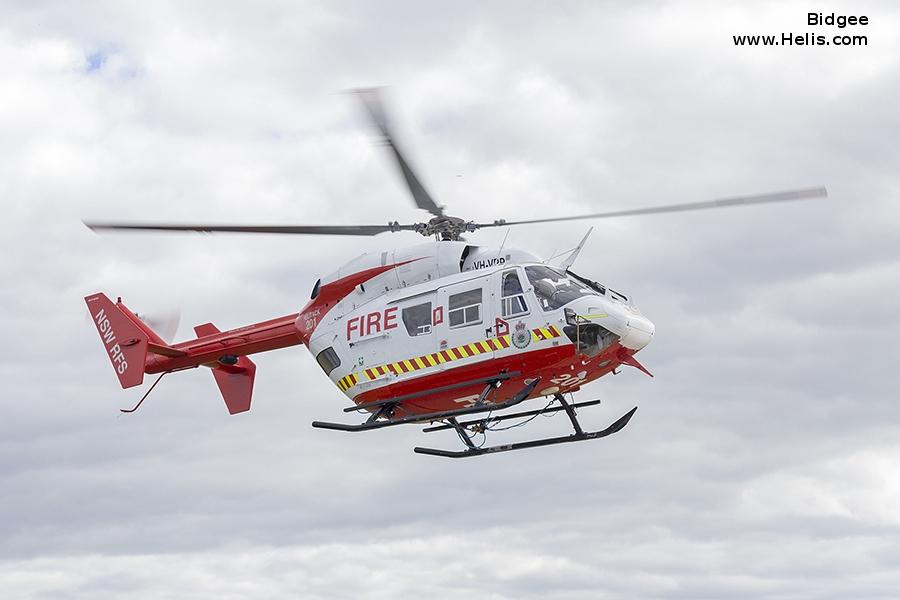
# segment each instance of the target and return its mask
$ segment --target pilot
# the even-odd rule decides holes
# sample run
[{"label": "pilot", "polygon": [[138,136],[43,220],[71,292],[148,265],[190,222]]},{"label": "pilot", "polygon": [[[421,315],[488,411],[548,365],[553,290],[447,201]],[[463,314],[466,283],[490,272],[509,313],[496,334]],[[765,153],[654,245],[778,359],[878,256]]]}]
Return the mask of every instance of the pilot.
[{"label": "pilot", "polygon": [[556,288],[552,281],[546,278],[534,281],[533,283],[536,295],[546,310],[550,303],[549,301],[556,292]]}]

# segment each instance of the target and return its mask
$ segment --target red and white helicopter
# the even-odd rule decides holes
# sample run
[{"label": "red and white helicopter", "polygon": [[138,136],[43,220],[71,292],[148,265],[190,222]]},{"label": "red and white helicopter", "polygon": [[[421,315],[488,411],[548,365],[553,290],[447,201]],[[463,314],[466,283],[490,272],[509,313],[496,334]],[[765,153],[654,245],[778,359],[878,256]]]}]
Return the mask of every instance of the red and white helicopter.
[{"label": "red and white helicopter", "polygon": [[[134,411],[166,373],[203,366],[210,368],[230,414],[249,411],[256,368],[248,355],[295,345],[305,344],[330,380],[354,403],[345,412],[363,412],[368,418],[358,425],[315,421],[313,427],[356,432],[404,424],[426,425],[424,432],[454,429],[466,447],[460,452],[417,447],[414,452],[455,458],[604,437],[625,428],[636,407],[602,431],[584,432],[576,416],[576,409],[599,404],[599,400],[572,403],[563,396],[627,364],[651,375],[634,356],[653,339],[655,328],[626,295],[570,270],[588,235],[557,264],[552,265],[521,249],[479,247],[460,236],[488,227],[651,214],[787,201],[826,196],[824,187],[701,202],[543,219],[481,223],[447,215],[424,188],[392,136],[377,90],[369,89],[356,92],[398,165],[417,206],[434,215],[425,223],[349,226],[253,226],[86,223],[94,231],[127,230],[227,232],[368,236],[385,232],[414,231],[435,241],[415,246],[363,254],[314,283],[310,300],[300,312],[222,332],[210,322],[194,327],[197,338],[170,345],[122,303],[97,292],[84,299],[123,389],[141,384],[146,373],[160,376],[130,412]],[[566,412],[574,431],[568,435],[486,447],[482,435],[506,421],[559,411]],[[504,411],[535,398],[550,398],[542,408],[511,413]]]}]

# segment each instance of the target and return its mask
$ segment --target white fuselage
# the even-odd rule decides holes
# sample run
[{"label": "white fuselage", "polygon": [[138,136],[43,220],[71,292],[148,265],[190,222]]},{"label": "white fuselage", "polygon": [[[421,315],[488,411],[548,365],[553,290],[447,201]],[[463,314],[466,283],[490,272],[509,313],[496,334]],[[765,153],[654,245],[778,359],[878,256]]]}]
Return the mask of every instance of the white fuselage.
[{"label": "white fuselage", "polygon": [[514,249],[486,249],[459,242],[444,241],[359,256],[320,282],[324,285],[372,268],[397,265],[357,286],[318,319],[308,347],[330,377],[349,397],[408,378],[422,376],[495,358],[577,342],[562,333],[575,314],[581,323],[595,323],[625,348],[640,350],[653,338],[654,326],[622,295],[600,286],[588,286],[545,264],[527,252]]}]

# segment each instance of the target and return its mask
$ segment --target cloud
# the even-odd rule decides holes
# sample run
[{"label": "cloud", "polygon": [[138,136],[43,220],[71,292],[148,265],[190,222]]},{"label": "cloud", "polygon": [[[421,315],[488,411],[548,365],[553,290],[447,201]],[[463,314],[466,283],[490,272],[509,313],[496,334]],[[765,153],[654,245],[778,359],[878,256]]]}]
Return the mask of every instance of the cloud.
[{"label": "cloud", "polygon": [[[65,3],[9,4],[1,10],[0,53],[9,57],[0,101],[2,230],[3,419],[0,423],[0,586],[9,597],[424,597],[554,598],[715,597],[890,597],[897,588],[896,396],[898,263],[897,159],[898,15],[888,2],[853,6],[870,17],[869,46],[853,48],[734,48],[730,35],[805,28],[802,4],[645,3],[633,6],[575,2],[552,8],[532,4],[314,3],[97,4],[74,11]],[[547,257],[597,226],[575,269],[631,295],[659,332],[641,356],[655,380],[629,369],[583,389],[580,399],[603,398],[601,407],[583,413],[584,424],[600,429],[635,404],[641,407],[627,430],[607,440],[457,462],[412,455],[416,444],[455,445],[452,434],[434,439],[413,428],[353,436],[311,429],[312,419],[341,420],[346,402],[302,347],[261,356],[252,412],[228,417],[209,373],[197,369],[166,378],[137,415],[118,413],[139,395],[119,390],[84,314],[82,296],[101,289],[143,312],[181,305],[183,329],[210,320],[225,329],[298,310],[317,279],[359,253],[422,242],[408,232],[360,240],[219,236],[93,235],[81,219],[290,223],[376,223],[421,221],[359,110],[340,89],[388,83],[397,129],[432,193],[453,214],[480,220],[544,217],[712,198],[823,184],[831,197],[795,205],[511,229],[507,243]],[[559,435],[567,428],[563,415],[534,421],[531,435]],[[500,244],[505,230],[475,233],[479,244]],[[518,429],[495,441],[520,439]]]}]

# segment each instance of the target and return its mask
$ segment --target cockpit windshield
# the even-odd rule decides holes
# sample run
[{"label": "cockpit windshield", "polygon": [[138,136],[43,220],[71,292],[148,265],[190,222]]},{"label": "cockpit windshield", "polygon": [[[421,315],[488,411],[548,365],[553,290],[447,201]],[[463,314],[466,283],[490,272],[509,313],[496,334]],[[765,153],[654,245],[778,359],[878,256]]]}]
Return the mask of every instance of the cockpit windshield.
[{"label": "cockpit windshield", "polygon": [[580,282],[566,276],[566,274],[556,269],[543,265],[525,266],[526,274],[534,289],[535,294],[544,311],[557,309],[579,298],[590,295],[594,296],[599,295],[595,290]]}]

